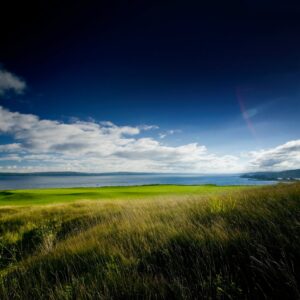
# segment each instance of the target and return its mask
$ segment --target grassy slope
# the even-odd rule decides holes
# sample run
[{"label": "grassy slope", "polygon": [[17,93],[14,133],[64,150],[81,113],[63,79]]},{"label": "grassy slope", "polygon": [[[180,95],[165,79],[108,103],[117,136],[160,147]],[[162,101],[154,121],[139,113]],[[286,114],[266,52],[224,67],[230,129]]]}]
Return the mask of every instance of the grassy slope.
[{"label": "grassy slope", "polygon": [[150,186],[114,187],[86,188],[67,188],[20,190],[14,190],[0,191],[0,205],[23,205],[48,204],[69,202],[83,200],[123,199],[129,199],[131,200],[157,197],[172,196],[186,196],[210,194],[221,193],[239,189],[244,189],[247,187],[239,186],[216,186],[212,185],[192,186],[168,185],[154,185]]},{"label": "grassy slope", "polygon": [[[224,192],[207,193],[207,187],[203,188],[204,194],[199,193],[175,195],[175,186],[135,188],[129,188],[139,193],[161,188],[165,193],[163,197],[145,197],[138,201],[128,201],[133,197],[127,194],[122,200],[82,201],[52,205],[0,206],[0,299],[117,299],[148,298],[193,299],[197,298],[212,299],[299,299],[300,263],[300,183],[259,188],[235,189]],[[43,190],[36,193],[41,197]]]}]

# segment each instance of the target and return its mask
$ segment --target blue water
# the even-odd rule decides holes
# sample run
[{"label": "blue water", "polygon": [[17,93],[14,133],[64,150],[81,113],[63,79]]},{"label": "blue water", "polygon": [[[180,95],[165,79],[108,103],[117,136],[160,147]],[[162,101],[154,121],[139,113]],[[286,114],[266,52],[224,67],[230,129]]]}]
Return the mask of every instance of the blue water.
[{"label": "blue water", "polygon": [[192,185],[205,184],[228,185],[263,185],[276,183],[272,181],[265,181],[242,178],[237,175],[218,175],[214,176],[210,175],[209,176],[201,175],[188,175],[180,174],[176,175],[164,174],[149,174],[145,175],[108,175],[86,176],[55,176],[51,175],[47,176],[33,175],[19,176],[21,175],[7,176],[0,175],[0,190],[9,189],[24,189],[41,188],[80,187],[115,186],[139,185],[156,184],[175,184]]}]

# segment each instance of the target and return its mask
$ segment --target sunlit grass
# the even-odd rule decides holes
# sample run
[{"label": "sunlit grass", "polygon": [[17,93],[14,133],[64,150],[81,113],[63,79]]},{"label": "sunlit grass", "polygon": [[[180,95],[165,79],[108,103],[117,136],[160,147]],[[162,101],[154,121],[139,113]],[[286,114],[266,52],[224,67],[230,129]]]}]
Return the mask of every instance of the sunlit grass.
[{"label": "sunlit grass", "polygon": [[188,196],[208,194],[231,191],[234,190],[245,189],[245,186],[226,186],[204,185],[198,186],[194,185],[190,186],[186,185],[151,185],[149,186],[124,186],[110,187],[88,188],[65,188],[43,189],[13,190],[0,191],[0,205],[36,205],[71,202],[81,200],[104,200],[111,199],[138,200],[146,198],[169,196]]},{"label": "sunlit grass", "polygon": [[[45,205],[8,205],[4,197],[1,201],[6,204],[0,208],[0,277],[0,299],[119,299],[146,298],[193,299],[197,298],[212,299],[246,299],[276,298],[297,299],[299,295],[300,265],[300,184],[294,184],[255,188],[232,188],[202,187],[188,192],[187,187],[163,186],[162,193],[155,187],[145,187],[145,194],[141,193],[142,188],[134,187],[130,192],[139,191],[139,197],[132,197],[125,193],[124,197],[110,199],[103,197],[101,201],[89,200],[70,201],[51,204],[49,197]],[[37,190],[39,197],[48,195],[48,191]],[[48,190],[56,196],[58,191]],[[145,196],[148,190],[151,196]]]}]

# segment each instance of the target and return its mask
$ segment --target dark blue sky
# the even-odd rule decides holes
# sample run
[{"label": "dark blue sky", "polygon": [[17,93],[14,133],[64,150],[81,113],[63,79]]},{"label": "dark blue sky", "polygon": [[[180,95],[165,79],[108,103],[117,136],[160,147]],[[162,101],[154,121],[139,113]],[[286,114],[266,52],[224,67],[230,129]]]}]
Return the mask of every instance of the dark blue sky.
[{"label": "dark blue sky", "polygon": [[36,115],[41,118],[69,122],[70,118],[100,121],[107,120],[121,126],[147,124],[157,125],[161,129],[149,133],[153,138],[173,130],[177,132],[166,135],[165,142],[173,146],[195,142],[205,145],[215,152],[233,154],[263,148],[273,147],[299,138],[300,112],[300,4],[296,1],[250,1],[209,1],[205,4],[200,1],[85,1],[13,1],[2,9],[1,30],[0,60],[3,69],[8,70],[26,81],[26,90],[21,96],[7,93],[0,98],[0,105],[11,111]]}]

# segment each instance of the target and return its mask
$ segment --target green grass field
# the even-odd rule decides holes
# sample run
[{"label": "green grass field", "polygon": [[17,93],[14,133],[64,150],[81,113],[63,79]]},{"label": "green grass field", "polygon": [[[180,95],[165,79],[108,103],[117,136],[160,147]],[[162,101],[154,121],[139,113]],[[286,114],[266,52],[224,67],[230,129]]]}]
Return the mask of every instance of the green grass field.
[{"label": "green grass field", "polygon": [[243,186],[217,186],[213,185],[191,186],[169,185],[151,185],[149,186],[136,186],[126,187],[122,186],[114,187],[86,188],[64,188],[40,189],[4,191],[0,191],[0,205],[24,205],[29,206],[33,205],[50,204],[70,202],[81,200],[106,200],[110,199],[127,200],[139,200],[147,198],[174,196],[181,196],[186,197],[190,196],[223,193],[234,190],[236,191],[247,187]]},{"label": "green grass field", "polygon": [[0,192],[0,299],[281,299],[300,299],[300,183],[261,187],[169,186],[118,187],[4,191]]}]

